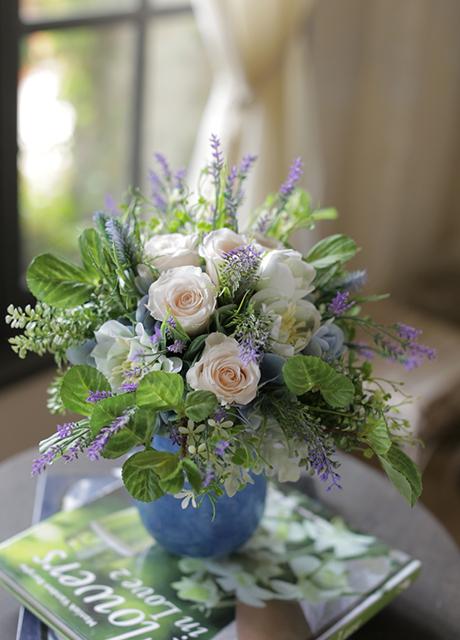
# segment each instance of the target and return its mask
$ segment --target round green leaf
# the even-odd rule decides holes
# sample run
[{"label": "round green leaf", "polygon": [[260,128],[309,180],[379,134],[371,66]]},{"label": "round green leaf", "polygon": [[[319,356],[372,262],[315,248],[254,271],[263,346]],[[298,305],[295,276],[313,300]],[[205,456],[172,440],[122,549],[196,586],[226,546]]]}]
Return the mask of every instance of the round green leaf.
[{"label": "round green leaf", "polygon": [[86,401],[89,396],[89,391],[111,391],[110,384],[103,374],[99,372],[96,368],[86,365],[77,365],[70,368],[66,373],[61,384],[60,393],[63,404],[70,411],[86,416],[90,416],[95,408],[95,404]]},{"label": "round green leaf", "polygon": [[101,428],[109,426],[114,420],[122,415],[124,411],[136,404],[136,392],[131,392],[106,398],[98,402],[94,407],[91,419],[91,427],[93,435],[95,435],[99,432]]},{"label": "round green leaf", "polygon": [[177,408],[182,398],[184,387],[183,378],[178,374],[172,373],[168,373],[161,371],[154,371],[147,374],[140,382],[137,391],[137,402],[138,406],[150,406],[152,410],[158,411],[159,410],[163,411],[170,410]]},{"label": "round green leaf", "polygon": [[207,418],[217,405],[217,398],[213,392],[199,390],[188,393],[185,400],[185,412],[186,416],[195,422],[199,422]]},{"label": "round green leaf", "polygon": [[71,308],[84,303],[88,300],[95,287],[88,272],[71,262],[47,252],[36,257],[29,266],[26,277],[29,289],[37,299],[52,306],[60,308]]},{"label": "round green leaf", "polygon": [[354,394],[354,386],[350,379],[343,374],[339,374],[329,365],[318,357],[298,355],[288,360],[283,366],[283,374],[287,387],[294,393],[299,396],[317,387],[327,403],[334,407],[345,407],[349,405],[353,398]]},{"label": "round green leaf", "polygon": [[122,478],[125,485],[130,494],[137,500],[144,502],[151,502],[159,499],[164,495],[164,491],[160,485],[159,478],[152,467],[146,468],[138,465],[137,461],[144,452],[140,452],[128,458],[124,464],[122,470]]}]

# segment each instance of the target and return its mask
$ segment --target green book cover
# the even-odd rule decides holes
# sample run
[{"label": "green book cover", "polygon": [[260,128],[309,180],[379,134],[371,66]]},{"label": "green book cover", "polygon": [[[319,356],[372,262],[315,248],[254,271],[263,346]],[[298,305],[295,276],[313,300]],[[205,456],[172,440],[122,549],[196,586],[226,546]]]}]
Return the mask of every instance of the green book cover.
[{"label": "green book cover", "polygon": [[[237,639],[232,610],[228,607],[205,614],[190,602],[180,599],[173,585],[185,579],[180,560],[156,545],[142,525],[135,507],[131,506],[126,491],[122,487],[89,504],[71,511],[60,512],[0,545],[0,580],[25,606],[62,637],[81,640],[179,640],[220,638]],[[343,564],[342,573],[347,576],[348,593],[335,596],[330,584],[312,591],[312,584],[299,575],[295,586],[277,579],[280,596],[291,588],[308,597],[300,603],[311,633],[305,639],[344,640],[391,600],[416,577],[421,563],[374,540],[367,551],[350,551],[344,564],[348,546],[358,543],[339,526],[332,528],[326,513],[306,496],[302,496],[302,507],[295,507],[309,528],[312,541],[321,532],[332,541],[334,551],[328,550],[330,566]],[[258,540],[256,535],[247,552],[248,558],[260,544],[260,539],[268,535],[286,535],[286,525],[274,527],[276,513],[283,501],[277,489],[269,491],[267,507]],[[288,490],[287,505],[298,492]],[[333,575],[337,585],[344,576]]]}]

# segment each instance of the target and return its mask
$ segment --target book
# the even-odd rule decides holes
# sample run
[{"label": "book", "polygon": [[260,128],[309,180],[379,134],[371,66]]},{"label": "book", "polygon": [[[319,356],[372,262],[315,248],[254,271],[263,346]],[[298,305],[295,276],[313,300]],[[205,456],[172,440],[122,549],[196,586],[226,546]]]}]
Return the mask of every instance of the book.
[{"label": "book", "polygon": [[[45,624],[60,637],[70,640],[190,640],[194,638],[224,640],[236,639],[236,628],[231,608],[214,610],[207,616],[189,602],[180,599],[172,585],[181,580],[180,559],[163,550],[147,534],[124,488],[114,489],[113,479],[71,479],[65,489],[64,506],[75,506],[73,510],[60,512],[0,545],[0,580],[27,608],[20,626],[18,640],[45,640],[47,631]],[[347,561],[347,569],[356,592],[314,603],[305,601],[299,604],[306,621],[304,639],[343,640],[356,630],[414,580],[420,568],[419,562],[396,550],[388,549],[386,553]],[[46,516],[61,506],[64,485],[51,475],[42,486],[42,515]],[[302,498],[312,511],[304,510],[306,519],[316,519],[319,525],[328,523],[323,510],[307,498]],[[92,502],[80,506],[91,497]]]}]

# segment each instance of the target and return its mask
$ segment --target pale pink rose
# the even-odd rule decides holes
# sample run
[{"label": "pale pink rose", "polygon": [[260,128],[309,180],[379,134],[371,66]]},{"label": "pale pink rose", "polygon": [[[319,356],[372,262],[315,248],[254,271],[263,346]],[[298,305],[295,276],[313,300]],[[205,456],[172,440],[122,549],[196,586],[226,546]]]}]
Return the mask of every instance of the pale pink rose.
[{"label": "pale pink rose", "polygon": [[186,376],[188,384],[195,390],[205,390],[213,392],[222,404],[230,404],[237,403],[245,405],[252,401],[257,393],[258,383],[260,379],[260,370],[256,363],[243,364],[239,356],[241,348],[235,339],[216,332],[209,335],[206,339],[204,351],[199,361],[188,371]]},{"label": "pale pink rose", "polygon": [[216,306],[217,293],[214,285],[209,276],[198,267],[188,266],[182,266],[163,272],[158,279],[149,287],[149,298],[147,308],[155,319],[163,321],[171,314],[177,319],[188,335],[193,336],[202,332],[206,329]]},{"label": "pale pink rose", "polygon": [[165,271],[172,268],[189,265],[198,267],[200,264],[200,260],[197,249],[198,238],[196,234],[185,235],[178,233],[171,234],[155,235],[147,241],[144,248],[146,256],[150,259],[151,264],[161,271]]},{"label": "pale pink rose", "polygon": [[244,237],[227,228],[222,228],[210,232],[206,235],[198,250],[200,256],[204,257],[206,264],[206,271],[216,285],[219,281],[218,270],[224,261],[223,254],[231,251],[248,244]]}]

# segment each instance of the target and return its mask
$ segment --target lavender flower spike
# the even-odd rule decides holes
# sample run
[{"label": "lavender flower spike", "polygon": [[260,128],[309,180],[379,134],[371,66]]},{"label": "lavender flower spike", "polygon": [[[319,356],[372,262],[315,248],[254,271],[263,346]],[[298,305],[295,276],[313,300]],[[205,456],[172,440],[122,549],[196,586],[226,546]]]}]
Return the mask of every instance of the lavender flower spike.
[{"label": "lavender flower spike", "polygon": [[354,301],[348,302],[347,301],[350,292],[340,293],[338,291],[336,295],[328,306],[328,310],[330,314],[336,317],[342,315],[353,307],[355,303]]},{"label": "lavender flower spike", "polygon": [[303,172],[301,167],[305,166],[300,157],[295,159],[292,165],[291,165],[289,174],[286,182],[282,184],[279,190],[282,197],[286,199],[290,196],[296,184],[299,180]]},{"label": "lavender flower spike", "polygon": [[164,175],[167,180],[170,180],[172,176],[170,167],[164,155],[158,152],[153,154],[153,155],[155,159],[161,167]]}]

